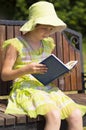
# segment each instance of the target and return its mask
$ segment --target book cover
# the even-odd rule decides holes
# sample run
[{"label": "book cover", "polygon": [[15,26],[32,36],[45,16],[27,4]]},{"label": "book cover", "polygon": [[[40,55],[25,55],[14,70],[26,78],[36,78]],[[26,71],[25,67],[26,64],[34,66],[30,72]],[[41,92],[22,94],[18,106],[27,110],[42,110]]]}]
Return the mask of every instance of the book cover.
[{"label": "book cover", "polygon": [[71,61],[66,64],[65,64],[58,58],[53,54],[51,54],[51,55],[47,57],[47,58],[40,62],[41,63],[46,65],[48,69],[49,70],[45,73],[43,74],[32,74],[33,76],[43,84],[46,85],[53,81],[54,79],[58,78],[66,73],[70,71],[70,69],[71,69],[76,65],[77,61]]}]

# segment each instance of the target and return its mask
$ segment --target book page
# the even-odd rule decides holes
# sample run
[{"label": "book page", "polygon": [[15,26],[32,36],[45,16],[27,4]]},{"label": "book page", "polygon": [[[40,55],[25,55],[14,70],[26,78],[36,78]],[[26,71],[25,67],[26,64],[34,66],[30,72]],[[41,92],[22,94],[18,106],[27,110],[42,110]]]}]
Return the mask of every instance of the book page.
[{"label": "book page", "polygon": [[70,71],[75,65],[76,65],[78,61],[70,61],[64,65],[67,67]]}]

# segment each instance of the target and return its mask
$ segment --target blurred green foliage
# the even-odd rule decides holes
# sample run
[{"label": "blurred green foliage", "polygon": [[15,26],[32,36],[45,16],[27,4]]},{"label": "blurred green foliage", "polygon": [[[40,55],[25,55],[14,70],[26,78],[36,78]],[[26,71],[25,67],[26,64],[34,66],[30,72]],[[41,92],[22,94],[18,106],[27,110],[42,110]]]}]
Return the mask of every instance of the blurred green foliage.
[{"label": "blurred green foliage", "polygon": [[[85,39],[86,33],[86,0],[43,0],[46,1],[53,3],[55,7],[57,14],[59,17],[60,18],[66,23],[68,27],[81,33],[83,38],[83,53],[86,60],[86,37]],[[28,9],[30,5],[38,1],[43,1],[41,0],[12,0],[7,1],[5,0],[0,0],[0,19],[4,19],[17,20],[27,20],[28,18]],[[84,61],[85,63],[85,60]]]},{"label": "blurred green foliage", "polygon": [[[86,5],[86,0],[73,0],[75,1],[71,0],[46,0],[49,2],[53,3],[55,7],[57,14],[67,25],[70,28],[82,33],[84,37],[86,33]],[[11,0],[7,1],[5,0],[0,0],[0,19],[4,19],[19,20],[24,20],[28,19],[28,9],[30,5],[38,1],[42,1],[40,0],[34,0],[36,1],[30,0],[32,1],[26,0]]]}]

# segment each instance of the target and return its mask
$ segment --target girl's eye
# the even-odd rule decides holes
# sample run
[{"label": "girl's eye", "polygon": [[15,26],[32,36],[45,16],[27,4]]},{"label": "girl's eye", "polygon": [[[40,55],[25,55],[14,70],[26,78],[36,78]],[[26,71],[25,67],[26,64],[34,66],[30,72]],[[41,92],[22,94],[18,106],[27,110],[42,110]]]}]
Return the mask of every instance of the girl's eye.
[{"label": "girl's eye", "polygon": [[52,31],[53,29],[54,28],[49,29]]}]

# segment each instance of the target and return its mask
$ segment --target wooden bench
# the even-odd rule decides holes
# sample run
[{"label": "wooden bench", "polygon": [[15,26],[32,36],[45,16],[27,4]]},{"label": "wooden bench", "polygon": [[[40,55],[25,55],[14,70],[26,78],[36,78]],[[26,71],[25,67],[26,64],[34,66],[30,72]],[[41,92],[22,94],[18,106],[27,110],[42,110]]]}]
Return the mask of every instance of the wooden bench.
[{"label": "wooden bench", "polygon": [[[81,42],[82,38],[80,33],[74,32],[76,31],[69,29],[67,29],[61,33],[58,32],[52,35],[51,37],[53,37],[55,41],[56,45],[56,47],[53,53],[58,57],[65,63],[69,61],[70,60],[78,60],[78,64],[77,65],[72,71],[69,76],[62,77],[57,80],[57,78],[54,82],[59,88],[65,92],[68,92],[68,94],[71,98],[77,102],[85,105],[86,103],[86,97],[85,93],[81,93],[82,92],[85,90],[83,85],[84,81],[83,74],[83,63]],[[42,129],[43,130],[45,121],[43,117],[39,116],[38,115],[37,119],[31,119],[28,117],[24,115],[8,115],[4,113],[6,107],[7,101],[6,96],[8,96],[10,91],[10,86],[12,85],[12,81],[8,82],[3,82],[0,78],[0,130],[13,130],[11,129],[20,130],[20,129],[27,130],[38,130]],[[26,21],[18,21],[4,20],[0,20],[0,73],[1,71],[5,55],[5,50],[2,49],[2,45],[4,40],[15,37],[22,34],[18,31],[21,26]],[[61,130],[66,129],[67,125],[65,119],[63,122],[62,120]],[[83,125],[86,126],[86,120],[84,116],[83,119]],[[76,91],[76,93],[74,94],[70,94],[70,91]],[[82,94],[77,93],[79,92]]]}]

